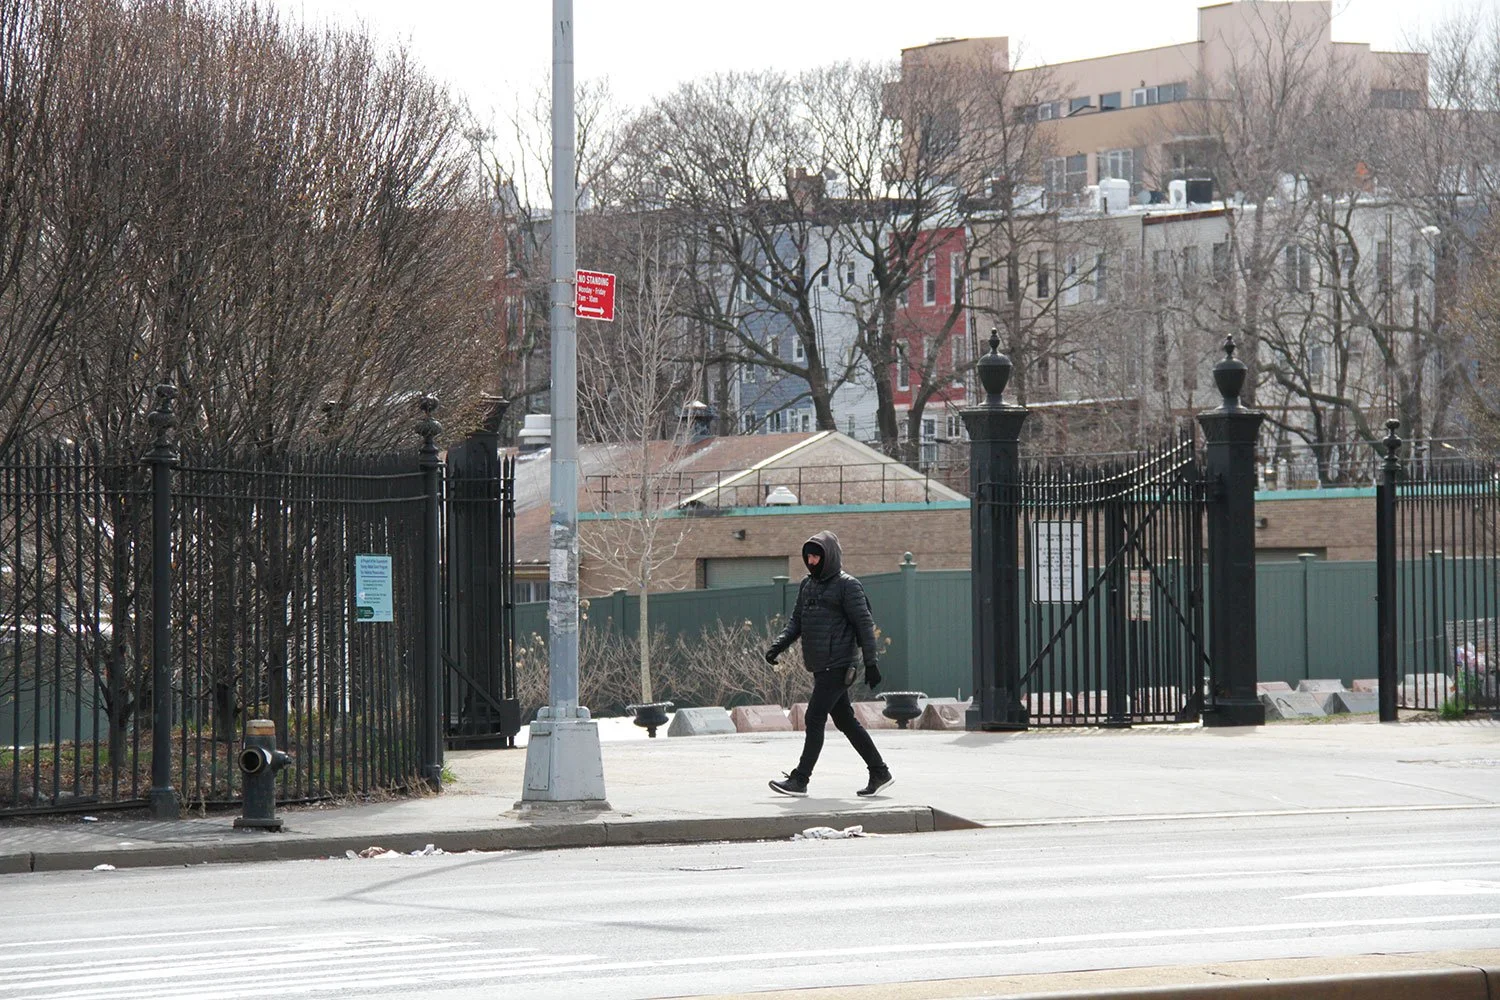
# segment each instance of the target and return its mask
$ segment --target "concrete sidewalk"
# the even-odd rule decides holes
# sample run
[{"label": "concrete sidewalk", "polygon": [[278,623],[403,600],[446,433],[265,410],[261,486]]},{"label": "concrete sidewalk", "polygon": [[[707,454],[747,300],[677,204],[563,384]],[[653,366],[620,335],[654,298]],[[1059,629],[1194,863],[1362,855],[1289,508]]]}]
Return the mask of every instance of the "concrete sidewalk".
[{"label": "concrete sidewalk", "polygon": [[450,752],[448,765],[458,779],[441,794],[374,804],[285,809],[286,830],[279,834],[234,831],[231,812],[165,823],[100,815],[0,825],[0,873],[331,856],[375,846],[407,851],[433,844],[447,851],[572,847],[649,843],[783,838],[808,827],[862,825],[868,833],[906,833],[977,826],[1124,821],[1145,818],[1352,810],[1493,808],[1500,805],[1500,724],[1488,721],[1406,723],[1382,726],[1372,721],[1341,724],[1275,724],[1259,728],[1212,730],[1186,726],[996,734],[884,731],[874,734],[898,781],[886,796],[865,800],[853,795],[865,778],[858,759],[837,734],[831,733],[808,798],[784,798],[769,791],[765,782],[796,763],[801,733],[605,741],[603,745],[610,813],[523,820],[514,811],[524,769],[524,750]]}]

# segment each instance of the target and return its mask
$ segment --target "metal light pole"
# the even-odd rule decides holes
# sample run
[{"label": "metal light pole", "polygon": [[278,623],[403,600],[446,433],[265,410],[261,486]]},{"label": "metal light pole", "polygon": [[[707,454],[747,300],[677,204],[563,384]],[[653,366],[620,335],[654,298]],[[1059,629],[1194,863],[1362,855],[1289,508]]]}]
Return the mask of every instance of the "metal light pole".
[{"label": "metal light pole", "polygon": [[553,0],[553,72],[552,76],[553,194],[550,313],[552,442],[550,463],[549,702],[530,726],[524,784],[519,807],[563,805],[581,808],[607,809],[597,725],[579,702],[578,652],[580,627],[578,593],[576,360],[575,277],[576,273],[575,132],[572,0]]}]

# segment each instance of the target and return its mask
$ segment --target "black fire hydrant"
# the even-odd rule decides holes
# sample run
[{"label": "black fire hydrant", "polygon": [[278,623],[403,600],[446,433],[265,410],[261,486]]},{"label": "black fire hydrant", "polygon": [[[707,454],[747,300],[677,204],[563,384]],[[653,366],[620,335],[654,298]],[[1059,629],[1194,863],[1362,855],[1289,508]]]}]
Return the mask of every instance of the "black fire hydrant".
[{"label": "black fire hydrant", "polygon": [[238,829],[255,829],[278,831],[282,830],[282,820],[275,815],[276,793],[275,785],[277,772],[292,763],[292,758],[276,748],[275,724],[270,720],[256,719],[247,722],[244,746],[239,756],[244,788],[242,816],[235,819],[232,825]]}]

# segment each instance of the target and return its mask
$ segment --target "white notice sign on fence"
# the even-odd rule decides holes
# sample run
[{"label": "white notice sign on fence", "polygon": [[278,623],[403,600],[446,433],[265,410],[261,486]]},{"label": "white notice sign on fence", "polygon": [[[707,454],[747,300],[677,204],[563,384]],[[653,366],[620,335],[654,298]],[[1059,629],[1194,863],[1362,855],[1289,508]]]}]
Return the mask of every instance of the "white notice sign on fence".
[{"label": "white notice sign on fence", "polygon": [[1032,524],[1032,560],[1027,572],[1032,582],[1032,601],[1036,603],[1076,603],[1083,599],[1083,523],[1075,521],[1039,521]]}]

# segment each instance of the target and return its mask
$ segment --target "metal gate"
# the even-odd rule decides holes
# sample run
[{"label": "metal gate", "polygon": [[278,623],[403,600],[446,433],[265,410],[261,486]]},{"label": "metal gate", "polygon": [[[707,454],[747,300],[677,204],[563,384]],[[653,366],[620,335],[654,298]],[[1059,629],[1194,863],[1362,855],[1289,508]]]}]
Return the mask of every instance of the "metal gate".
[{"label": "metal gate", "polygon": [[1204,618],[1204,516],[1209,494],[1191,435],[1125,462],[1085,465],[1070,463],[1033,467],[998,501],[1015,503],[1020,532],[1021,698],[1032,724],[1125,726],[1134,723],[1196,721],[1202,712],[1204,681],[1209,665]]},{"label": "metal gate", "polygon": [[1490,461],[1424,459],[1403,467],[1397,455],[1400,444],[1391,421],[1385,445],[1389,453],[1377,497],[1382,716],[1394,720],[1396,708],[1451,713],[1500,709],[1500,468]]}]

